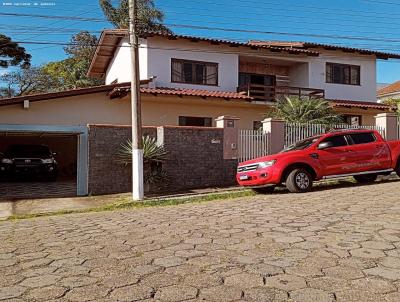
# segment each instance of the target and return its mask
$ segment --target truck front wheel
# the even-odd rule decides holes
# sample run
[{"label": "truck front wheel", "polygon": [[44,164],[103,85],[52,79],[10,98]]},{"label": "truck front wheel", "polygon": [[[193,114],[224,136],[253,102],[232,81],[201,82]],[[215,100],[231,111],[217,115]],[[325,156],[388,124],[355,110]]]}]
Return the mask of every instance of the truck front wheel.
[{"label": "truck front wheel", "polygon": [[310,191],[312,187],[313,181],[313,179],[310,173],[306,170],[301,168],[297,168],[297,169],[292,170],[288,175],[285,182],[287,188],[290,192],[295,193],[302,193]]}]

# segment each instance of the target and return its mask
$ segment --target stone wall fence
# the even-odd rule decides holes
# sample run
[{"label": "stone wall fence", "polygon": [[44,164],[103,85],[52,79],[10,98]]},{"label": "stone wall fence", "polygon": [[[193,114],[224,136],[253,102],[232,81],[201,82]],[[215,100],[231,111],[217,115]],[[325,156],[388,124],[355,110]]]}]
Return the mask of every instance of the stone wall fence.
[{"label": "stone wall fence", "polygon": [[[237,162],[238,119],[230,116],[222,116],[217,119],[217,127],[185,127],[177,126],[143,127],[143,135],[148,135],[156,138],[159,145],[163,145],[168,154],[166,159],[163,163],[163,168],[167,176],[165,183],[160,186],[150,186],[150,193],[186,192],[194,189],[212,187],[222,187],[234,185]],[[116,155],[122,143],[126,142],[131,136],[131,126],[99,125],[89,125],[89,192],[94,195],[129,192],[131,188],[131,167],[117,161]]]}]

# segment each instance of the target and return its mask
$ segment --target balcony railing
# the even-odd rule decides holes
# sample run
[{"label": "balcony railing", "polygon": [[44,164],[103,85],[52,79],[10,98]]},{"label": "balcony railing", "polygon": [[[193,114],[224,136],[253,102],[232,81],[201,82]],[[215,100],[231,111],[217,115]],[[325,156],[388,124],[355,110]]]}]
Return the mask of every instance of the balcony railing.
[{"label": "balcony railing", "polygon": [[238,87],[238,92],[245,92],[249,96],[254,98],[258,100],[269,101],[274,101],[278,98],[282,96],[295,96],[299,97],[320,98],[324,98],[325,94],[325,91],[321,89],[307,88],[302,87],[284,86],[271,86],[256,84],[249,84],[247,85]]}]

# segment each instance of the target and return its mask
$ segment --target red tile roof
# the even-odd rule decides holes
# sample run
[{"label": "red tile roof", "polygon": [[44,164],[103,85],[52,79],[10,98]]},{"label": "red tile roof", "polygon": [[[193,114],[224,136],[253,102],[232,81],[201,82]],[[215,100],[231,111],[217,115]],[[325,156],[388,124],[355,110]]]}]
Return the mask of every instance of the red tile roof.
[{"label": "red tile roof", "polygon": [[334,106],[332,107],[348,107],[363,108],[367,109],[369,108],[374,109],[389,110],[393,110],[396,108],[395,107],[388,105],[380,103],[374,102],[361,101],[347,100],[342,100],[332,99],[328,101]]},{"label": "red tile roof", "polygon": [[[23,103],[26,100],[33,101],[31,102],[53,99],[68,97],[87,94],[112,91],[115,87],[126,87],[130,83],[115,83],[117,84],[112,84],[95,86],[82,88],[79,88],[67,90],[55,92],[43,93],[13,97],[9,98],[0,98],[0,106],[10,105],[19,103]],[[152,79],[140,80],[141,85],[146,84],[152,81]]]},{"label": "red tile roof", "polygon": [[286,49],[290,48],[299,50],[301,49],[311,51],[310,48],[323,48],[329,50],[340,50],[346,52],[354,53],[355,52],[360,54],[369,55],[374,55],[380,59],[390,59],[388,58],[400,59],[400,53],[391,53],[364,49],[345,46],[318,43],[308,42],[301,42],[297,41],[293,42],[289,41],[266,41],[250,40],[248,44],[253,45],[261,46],[259,45],[278,47]]},{"label": "red tile roof", "polygon": [[382,96],[388,94],[396,93],[400,93],[400,81],[398,81],[392,84],[382,88],[377,92],[378,96]]},{"label": "red tile roof", "polygon": [[[252,98],[243,93],[232,92],[220,91],[202,90],[194,89],[168,88],[164,87],[151,88],[141,87],[140,91],[144,94],[151,94],[155,95],[159,94],[166,95],[187,96],[210,97],[217,98],[232,99],[251,100]],[[121,96],[125,95],[130,92],[130,87],[122,87],[118,88],[115,88],[110,94],[111,99],[116,96],[120,97]]]}]

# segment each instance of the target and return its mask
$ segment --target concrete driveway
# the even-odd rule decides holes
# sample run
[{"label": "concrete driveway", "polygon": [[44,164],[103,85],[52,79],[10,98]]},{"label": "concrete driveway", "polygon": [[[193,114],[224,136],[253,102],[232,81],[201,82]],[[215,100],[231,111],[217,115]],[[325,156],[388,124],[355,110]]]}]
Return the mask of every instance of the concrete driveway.
[{"label": "concrete driveway", "polygon": [[122,211],[59,216],[18,221],[0,222],[0,301],[177,301],[305,301],[309,302],[340,301],[400,301],[400,181],[316,191],[308,194],[278,194],[199,204]]}]

